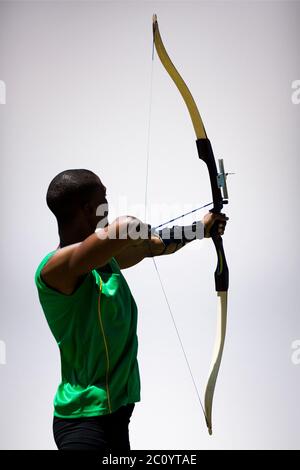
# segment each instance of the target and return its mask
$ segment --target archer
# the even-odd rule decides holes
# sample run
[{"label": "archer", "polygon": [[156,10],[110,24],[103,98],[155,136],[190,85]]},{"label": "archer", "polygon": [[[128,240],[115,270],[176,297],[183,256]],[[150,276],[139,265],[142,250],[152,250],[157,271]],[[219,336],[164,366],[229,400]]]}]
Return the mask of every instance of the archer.
[{"label": "archer", "polygon": [[[88,170],[77,169],[63,171],[51,181],[47,193],[47,203],[57,220],[60,245],[44,257],[36,271],[35,280],[39,297],[47,322],[60,350],[62,378],[55,395],[53,429],[57,449],[68,450],[129,450],[129,422],[135,403],[140,401],[140,381],[137,358],[137,307],[121,270],[135,265],[148,257],[167,255],[176,252],[192,240],[210,236],[211,228],[216,226],[219,236],[223,235],[227,219],[226,215],[208,213],[203,220],[190,226],[159,230],[153,230],[135,217],[123,216],[109,223],[106,189],[97,175]],[[106,208],[101,216],[97,215],[99,206]],[[97,230],[99,223],[103,227]]]}]

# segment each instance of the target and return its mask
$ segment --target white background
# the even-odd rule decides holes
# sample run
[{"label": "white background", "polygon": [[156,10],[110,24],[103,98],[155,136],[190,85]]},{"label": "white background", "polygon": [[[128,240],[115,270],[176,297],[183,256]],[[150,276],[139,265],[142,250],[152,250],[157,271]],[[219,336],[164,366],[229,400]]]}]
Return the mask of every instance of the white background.
[{"label": "white background", "polygon": [[[87,168],[97,173],[108,188],[109,202],[119,215],[128,212],[117,208],[126,200],[131,214],[144,200],[148,131],[152,43],[152,13],[157,12],[163,39],[170,55],[189,86],[199,107],[217,158],[223,156],[227,170],[237,173],[229,178],[230,204],[226,209],[230,219],[224,240],[230,271],[230,285],[226,345],[215,395],[213,414],[214,436],[208,436],[203,416],[190,379],[151,260],[124,272],[139,306],[139,358],[142,381],[142,402],[136,406],[131,426],[132,449],[258,449],[299,448],[299,365],[292,363],[292,342],[300,338],[298,252],[299,226],[298,184],[299,180],[300,106],[292,103],[292,82],[300,78],[299,29],[300,3],[284,1],[194,1],[190,2],[112,1],[0,1],[0,78],[7,86],[6,105],[0,105],[1,302],[0,339],[6,343],[6,365],[0,365],[0,448],[5,449],[55,449],[52,433],[52,401],[60,376],[59,353],[42,313],[33,279],[36,267],[45,254],[58,246],[56,223],[44,202],[49,181],[59,172],[69,168]],[[154,66],[150,142],[149,204],[174,204],[180,212],[183,203],[198,206],[211,199],[206,167],[197,157],[194,133],[188,113],[177,90],[155,56]],[[158,265],[201,395],[205,387],[215,331],[216,307],[213,278],[216,259],[211,241],[207,240],[196,243],[173,256],[158,260]],[[149,223],[163,222],[150,216]]]}]

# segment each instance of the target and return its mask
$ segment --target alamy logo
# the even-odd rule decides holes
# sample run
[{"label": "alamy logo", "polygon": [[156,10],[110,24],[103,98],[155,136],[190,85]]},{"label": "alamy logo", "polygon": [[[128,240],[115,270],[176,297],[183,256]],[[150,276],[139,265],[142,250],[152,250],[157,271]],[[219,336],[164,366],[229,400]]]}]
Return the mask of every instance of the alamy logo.
[{"label": "alamy logo", "polygon": [[6,85],[4,81],[2,80],[0,80],[0,104],[6,104]]},{"label": "alamy logo", "polygon": [[300,80],[294,80],[292,83],[292,89],[294,90],[291,96],[291,100],[293,104],[300,104]]},{"label": "alamy logo", "polygon": [[293,340],[292,346],[291,346],[294,351],[293,352],[291,358],[293,364],[295,365],[299,365],[300,363],[300,340],[295,340],[294,342]]},{"label": "alamy logo", "polygon": [[0,365],[5,365],[6,363],[6,345],[4,341],[0,340]]}]

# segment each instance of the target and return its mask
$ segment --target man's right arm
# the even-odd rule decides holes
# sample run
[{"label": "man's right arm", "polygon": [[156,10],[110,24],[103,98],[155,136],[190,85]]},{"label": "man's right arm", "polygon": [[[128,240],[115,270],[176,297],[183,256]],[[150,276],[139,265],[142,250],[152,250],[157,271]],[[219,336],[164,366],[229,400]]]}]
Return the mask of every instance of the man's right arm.
[{"label": "man's right arm", "polygon": [[127,247],[140,243],[143,240],[133,240],[127,237],[122,239],[119,238],[120,231],[124,229],[125,225],[130,222],[128,217],[121,217],[101,231],[101,238],[98,233],[94,233],[81,242],[67,246],[57,251],[50,259],[41,271],[42,278],[48,286],[55,289],[64,294],[68,295],[72,294],[77,287],[84,276],[93,269],[107,264],[111,258],[116,256]]}]

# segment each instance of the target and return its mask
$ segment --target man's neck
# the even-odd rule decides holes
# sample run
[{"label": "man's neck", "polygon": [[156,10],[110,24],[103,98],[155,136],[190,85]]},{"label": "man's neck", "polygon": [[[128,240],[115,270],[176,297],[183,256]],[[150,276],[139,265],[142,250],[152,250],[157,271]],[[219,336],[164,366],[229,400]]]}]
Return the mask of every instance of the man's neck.
[{"label": "man's neck", "polygon": [[92,234],[93,233],[87,233],[84,231],[79,232],[79,231],[75,232],[71,230],[59,230],[59,236],[60,242],[59,247],[62,248],[66,246],[81,242],[87,238],[88,236]]}]

